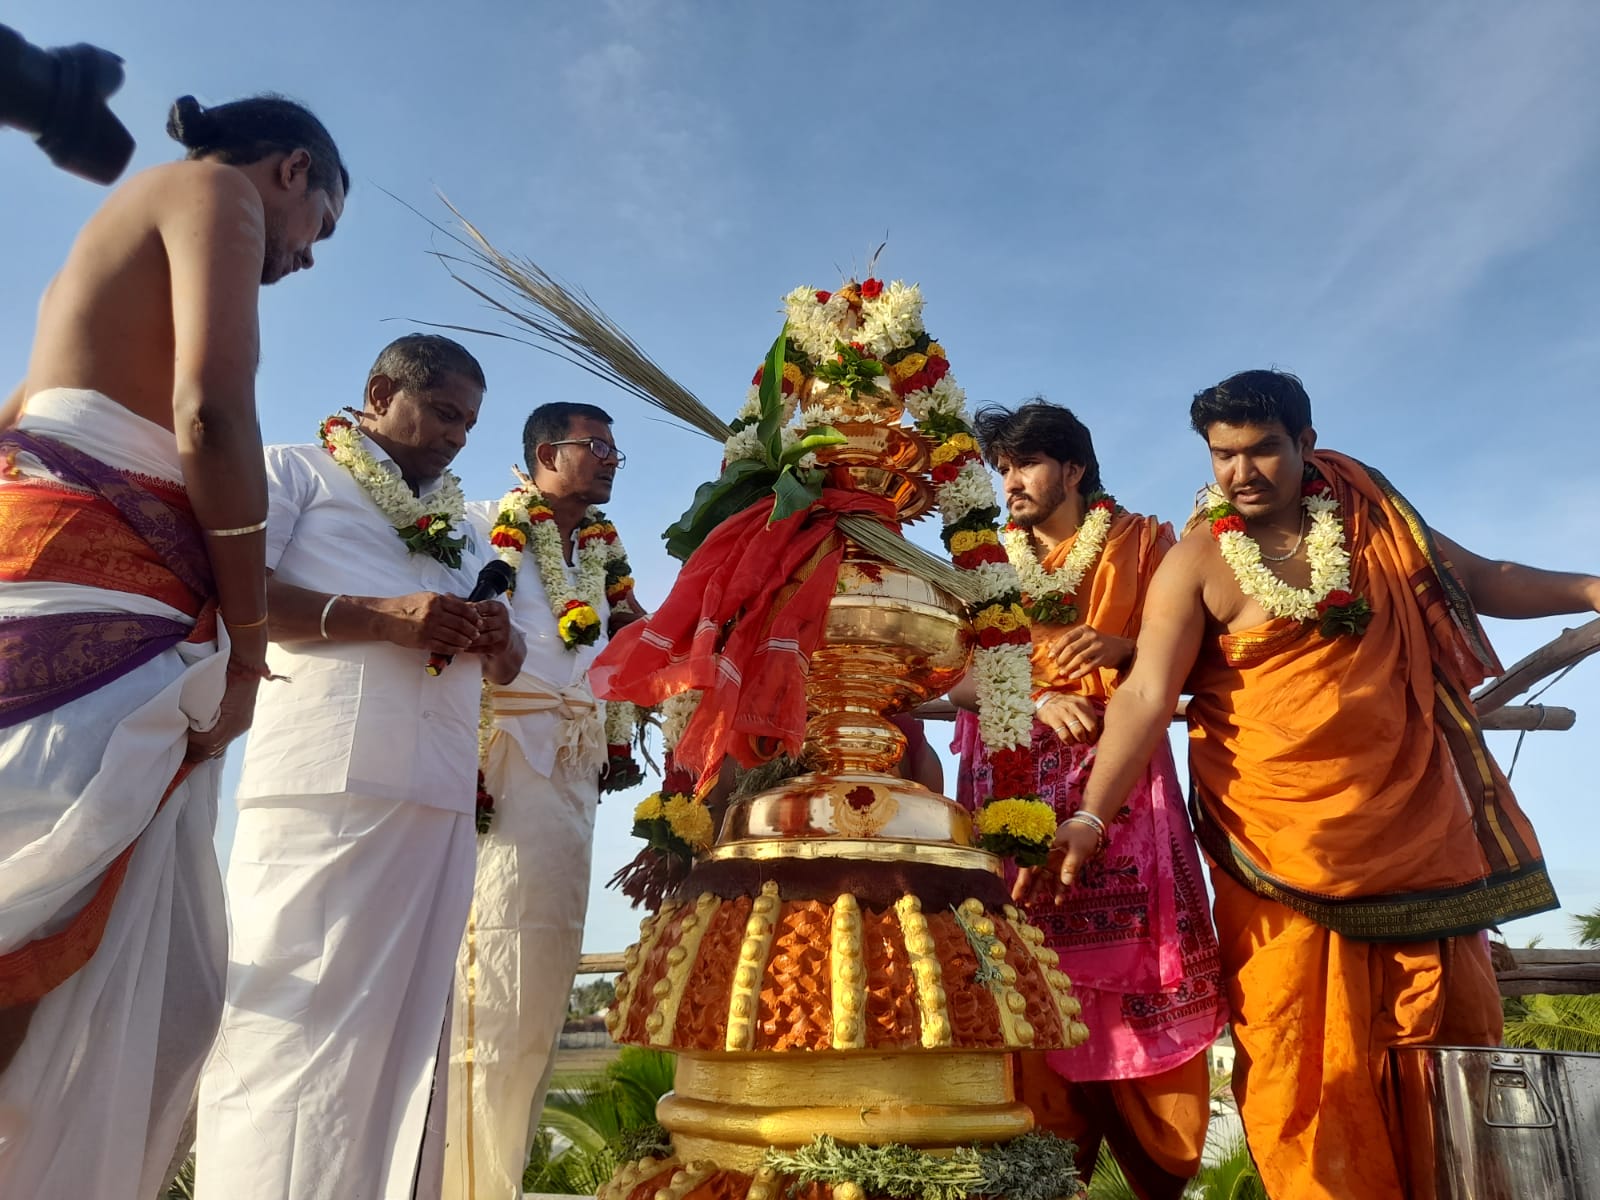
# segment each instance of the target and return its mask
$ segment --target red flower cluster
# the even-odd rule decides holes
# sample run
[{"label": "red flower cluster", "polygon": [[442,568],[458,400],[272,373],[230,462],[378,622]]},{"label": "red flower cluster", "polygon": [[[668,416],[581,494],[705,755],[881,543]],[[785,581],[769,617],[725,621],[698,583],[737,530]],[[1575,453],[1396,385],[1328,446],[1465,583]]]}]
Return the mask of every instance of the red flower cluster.
[{"label": "red flower cluster", "polygon": [[934,484],[942,484],[953,482],[957,477],[962,465],[962,461],[952,461],[934,466],[929,474]]},{"label": "red flower cluster", "polygon": [[1317,611],[1319,615],[1324,615],[1331,609],[1337,609],[1344,608],[1354,603],[1356,598],[1354,594],[1346,590],[1338,589],[1329,592],[1317,605]]},{"label": "red flower cluster", "polygon": [[1008,561],[1005,549],[998,544],[986,543],[954,556],[953,561],[959,569],[970,570],[983,563],[1003,563]]},{"label": "red flower cluster", "polygon": [[1005,645],[1027,645],[1031,643],[1030,631],[1026,628],[1005,631],[995,627],[979,629],[976,636],[976,643],[980,648],[991,649]]},{"label": "red flower cluster", "polygon": [[1114,500],[1110,498],[1104,498],[1095,502],[1089,506],[1090,511],[1099,510],[1109,511],[1114,513],[1116,505]]},{"label": "red flower cluster", "polygon": [[820,305],[827,304],[831,298],[832,293],[825,290],[816,290],[815,293],[816,302]]},{"label": "red flower cluster", "polygon": [[[781,393],[788,396],[794,392],[794,383],[786,377],[781,381]],[[752,379],[752,386],[760,387],[764,374],[765,363],[762,366],[758,367]]]},{"label": "red flower cluster", "polygon": [[1219,539],[1223,534],[1231,532],[1243,533],[1247,531],[1244,518],[1239,513],[1231,513],[1214,520],[1211,525],[1212,536]]},{"label": "red flower cluster", "polygon": [[1313,496],[1320,497],[1333,498],[1333,490],[1330,484],[1319,475],[1303,482],[1301,495],[1309,497]]},{"label": "red flower cluster", "polygon": [[1037,790],[1034,781],[1034,767],[1030,747],[1024,746],[997,750],[990,754],[989,759],[993,773],[993,796],[998,799],[1018,798],[1035,794]]},{"label": "red flower cluster", "polygon": [[431,525],[434,519],[431,515],[424,515],[416,519],[415,527],[422,531],[426,531]]},{"label": "red flower cluster", "polygon": [[497,531],[492,533],[489,540],[493,546],[515,549],[522,549],[522,543],[514,534]]},{"label": "red flower cluster", "polygon": [[696,779],[694,774],[687,769],[678,765],[673,754],[669,752],[664,757],[661,793],[663,797],[678,794],[692,795],[695,791]]},{"label": "red flower cluster", "polygon": [[930,354],[923,369],[895,383],[894,388],[897,394],[903,396],[922,390],[930,389],[949,372],[949,364],[947,359]]},{"label": "red flower cluster", "polygon": [[575,599],[570,599],[564,605],[562,611],[563,615],[576,609],[586,607],[585,602]]},{"label": "red flower cluster", "polygon": [[860,284],[860,294],[864,300],[876,299],[882,294],[884,286],[882,282],[875,278],[869,278]]},{"label": "red flower cluster", "polygon": [[334,449],[327,436],[333,431],[353,428],[353,422],[341,416],[332,416],[323,422],[320,430],[325,450],[330,454],[334,453]]}]

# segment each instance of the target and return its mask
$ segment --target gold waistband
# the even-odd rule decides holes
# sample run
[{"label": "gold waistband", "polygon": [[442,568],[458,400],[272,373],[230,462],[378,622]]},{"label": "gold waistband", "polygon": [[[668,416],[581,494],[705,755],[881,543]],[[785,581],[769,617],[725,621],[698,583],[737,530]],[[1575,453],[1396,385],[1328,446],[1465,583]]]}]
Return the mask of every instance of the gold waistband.
[{"label": "gold waistband", "polygon": [[492,711],[495,718],[520,716],[554,712],[567,719],[579,719],[599,711],[598,703],[587,690],[567,689],[544,691],[527,691],[504,689],[496,689],[493,693]]}]

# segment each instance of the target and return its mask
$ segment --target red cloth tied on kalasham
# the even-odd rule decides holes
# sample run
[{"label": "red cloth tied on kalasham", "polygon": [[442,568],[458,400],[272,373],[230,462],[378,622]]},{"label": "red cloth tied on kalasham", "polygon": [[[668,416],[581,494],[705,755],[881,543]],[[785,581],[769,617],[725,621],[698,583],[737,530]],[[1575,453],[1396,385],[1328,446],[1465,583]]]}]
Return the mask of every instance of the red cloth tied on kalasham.
[{"label": "red cloth tied on kalasham", "polygon": [[589,671],[595,696],[650,706],[689,689],[699,689],[703,696],[675,751],[675,760],[705,780],[730,754],[742,767],[756,766],[781,752],[799,756],[807,714],[805,683],[811,655],[820,640],[843,554],[844,540],[835,527],[845,513],[891,518],[894,508],[885,498],[854,490],[824,488],[821,500],[802,512],[768,525],[774,499],[769,497],[721,523],[689,559],[663,604],[650,618],[629,625],[614,636]]}]

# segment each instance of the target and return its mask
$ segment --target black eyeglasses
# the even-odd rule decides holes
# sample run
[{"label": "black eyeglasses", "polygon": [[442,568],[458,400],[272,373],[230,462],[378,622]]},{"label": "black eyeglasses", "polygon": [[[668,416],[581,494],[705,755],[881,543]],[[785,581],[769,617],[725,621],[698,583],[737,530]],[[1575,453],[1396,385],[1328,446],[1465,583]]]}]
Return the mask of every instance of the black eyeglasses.
[{"label": "black eyeglasses", "polygon": [[584,445],[601,463],[613,458],[619,470],[625,466],[627,456],[610,443],[599,437],[557,440],[546,444],[553,446],[574,445]]}]

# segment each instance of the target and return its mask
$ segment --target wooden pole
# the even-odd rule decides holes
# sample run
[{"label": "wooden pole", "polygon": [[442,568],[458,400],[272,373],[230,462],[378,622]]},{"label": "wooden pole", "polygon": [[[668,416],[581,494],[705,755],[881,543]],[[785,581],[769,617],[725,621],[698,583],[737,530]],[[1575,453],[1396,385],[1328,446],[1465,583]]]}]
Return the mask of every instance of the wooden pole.
[{"label": "wooden pole", "polygon": [[[1576,712],[1569,708],[1536,704],[1535,705],[1503,706],[1481,716],[1482,728],[1492,731],[1557,731],[1572,729],[1576,720]],[[927,720],[953,721],[958,710],[947,700],[939,699],[920,706],[914,715]],[[1185,718],[1187,699],[1182,698],[1172,720],[1179,721]]]},{"label": "wooden pole", "polygon": [[1495,711],[1545,678],[1558,672],[1600,650],[1600,617],[1581,626],[1563,631],[1559,636],[1522,659],[1480,690],[1473,699],[1480,715]]},{"label": "wooden pole", "polygon": [[1497,977],[1502,995],[1513,996],[1537,994],[1600,994],[1600,950],[1558,949],[1534,949],[1500,950],[1502,960],[1508,952],[1512,962],[1508,965],[1497,965]]}]

